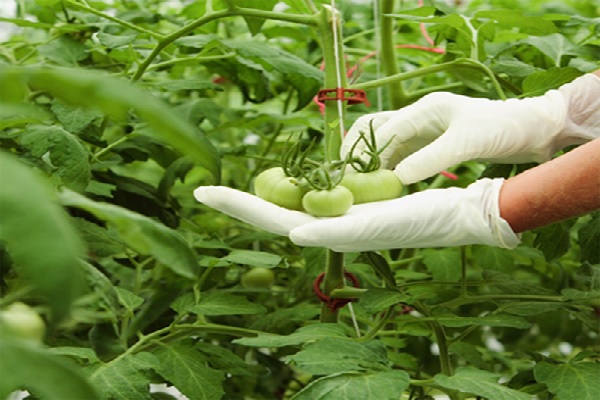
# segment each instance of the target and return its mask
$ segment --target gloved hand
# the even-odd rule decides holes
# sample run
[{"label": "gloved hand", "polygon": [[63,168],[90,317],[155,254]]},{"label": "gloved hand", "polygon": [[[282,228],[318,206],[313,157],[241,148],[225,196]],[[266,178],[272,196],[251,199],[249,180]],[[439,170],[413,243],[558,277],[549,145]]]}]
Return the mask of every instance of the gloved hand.
[{"label": "gloved hand", "polygon": [[213,186],[200,187],[194,191],[195,198],[200,202],[231,216],[270,232],[288,236],[297,245],[325,247],[341,252],[351,252],[400,248],[457,246],[471,244],[484,244],[507,248],[512,248],[519,244],[519,238],[499,215],[498,198],[503,179],[482,179],[465,188],[432,189],[392,200],[354,205],[344,216],[332,218],[317,218],[301,212],[284,209],[247,193],[225,187]]},{"label": "gloved hand", "polygon": [[[600,136],[600,77],[593,74],[587,74],[542,96],[522,99],[510,99],[505,101],[474,98],[448,93],[433,93],[402,109],[365,115],[355,121],[342,144],[340,156],[345,157],[359,137],[359,131],[367,133],[372,119],[378,146],[390,143],[380,155],[383,168],[392,168],[404,184],[414,183],[440,172],[449,167],[468,160],[475,160],[500,163],[542,162],[547,160],[557,151],[567,146],[584,143]],[[360,142],[356,147],[353,154],[360,157],[365,143]]]}]

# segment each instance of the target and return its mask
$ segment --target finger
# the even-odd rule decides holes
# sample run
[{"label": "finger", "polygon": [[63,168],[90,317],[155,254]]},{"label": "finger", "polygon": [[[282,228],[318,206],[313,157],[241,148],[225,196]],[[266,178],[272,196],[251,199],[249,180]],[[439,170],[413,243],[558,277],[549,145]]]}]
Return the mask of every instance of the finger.
[{"label": "finger", "polygon": [[305,213],[286,209],[261,199],[251,194],[223,186],[200,186],[194,192],[194,196],[196,200],[206,205],[241,221],[245,222],[272,233],[287,236],[291,230],[306,223],[313,222],[318,219]]},{"label": "finger", "polygon": [[392,168],[401,160],[435,140],[448,128],[450,116],[449,111],[453,101],[458,96],[448,93],[436,93],[425,96],[415,103],[397,111],[384,123],[376,131],[377,147],[382,150],[379,156],[383,168]]},{"label": "finger", "polygon": [[478,146],[474,146],[472,138],[477,137],[477,131],[472,134],[468,132],[466,127],[457,125],[450,128],[438,138],[432,142],[404,159],[395,167],[394,171],[404,184],[411,184],[425,179],[443,171],[450,167],[468,160],[478,159],[479,155],[477,151]]}]

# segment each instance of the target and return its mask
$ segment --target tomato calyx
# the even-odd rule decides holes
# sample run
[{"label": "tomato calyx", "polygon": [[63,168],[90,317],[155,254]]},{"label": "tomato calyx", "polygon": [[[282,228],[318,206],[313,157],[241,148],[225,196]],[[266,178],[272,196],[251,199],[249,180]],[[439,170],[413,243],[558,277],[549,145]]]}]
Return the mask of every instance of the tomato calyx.
[{"label": "tomato calyx", "polygon": [[[380,154],[388,147],[391,142],[391,138],[386,144],[378,149],[375,132],[373,126],[373,118],[369,122],[369,131],[368,135],[361,131],[359,131],[359,137],[352,146],[345,161],[356,171],[362,173],[366,173],[378,170],[381,168]],[[354,156],[354,152],[360,142],[364,142],[366,147],[363,153],[368,156],[368,162],[359,157]]]}]

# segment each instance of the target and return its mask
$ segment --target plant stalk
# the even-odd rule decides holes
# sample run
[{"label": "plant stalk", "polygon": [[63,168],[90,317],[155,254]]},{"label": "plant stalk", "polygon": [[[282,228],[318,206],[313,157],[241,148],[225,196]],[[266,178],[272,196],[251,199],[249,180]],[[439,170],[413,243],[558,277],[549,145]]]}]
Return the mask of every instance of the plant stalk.
[{"label": "plant stalk", "polygon": [[[341,21],[338,13],[335,26],[332,24],[335,10],[328,7],[322,7],[318,21],[318,31],[322,40],[321,44],[324,57],[325,69],[325,77],[324,86],[329,89],[341,87],[346,89],[347,83],[341,32]],[[325,160],[330,161],[338,160],[342,137],[340,130],[340,116],[343,120],[345,104],[338,104],[340,101],[326,101],[325,106]],[[324,293],[329,296],[333,290],[344,286],[344,263],[343,254],[329,250],[327,255],[325,276],[323,284]],[[338,310],[332,310],[324,303],[321,310],[321,322],[338,322]]]},{"label": "plant stalk", "polygon": [[[385,16],[394,12],[395,0],[381,0],[380,15],[376,16],[380,21],[381,30],[380,39],[380,58],[385,76],[392,76],[398,74],[398,68],[395,55],[394,30],[394,19]],[[399,109],[405,104],[406,98],[401,81],[394,81],[387,85],[389,104],[390,109]]]}]

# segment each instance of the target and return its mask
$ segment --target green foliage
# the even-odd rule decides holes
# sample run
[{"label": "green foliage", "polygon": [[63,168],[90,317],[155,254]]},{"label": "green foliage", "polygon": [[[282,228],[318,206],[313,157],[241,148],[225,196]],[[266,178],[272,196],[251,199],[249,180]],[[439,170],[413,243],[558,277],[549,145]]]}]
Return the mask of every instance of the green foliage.
[{"label": "green foliage", "polygon": [[[320,12],[327,1],[221,0],[188,2],[132,1],[22,0],[17,15],[0,19],[17,27],[0,49],[0,309],[21,301],[39,311],[48,326],[43,345],[17,338],[0,323],[0,397],[26,389],[34,398],[141,399],[169,397],[155,392],[155,384],[167,384],[191,399],[415,399],[444,394],[453,399],[593,398],[598,392],[598,312],[600,305],[600,230],[598,212],[523,234],[523,243],[514,251],[482,246],[439,249],[406,249],[343,255],[346,269],[358,277],[361,287],[337,289],[355,300],[338,311],[324,310],[338,322],[320,323],[321,305],[312,290],[330,255],[322,248],[299,249],[286,239],[256,230],[194,202],[191,191],[199,185],[223,184],[248,192],[257,173],[276,164],[293,134],[304,150],[313,142],[310,158],[324,157],[323,138],[331,129],[312,100],[335,65],[320,66],[331,49],[320,47],[331,26],[322,26]],[[473,0],[462,6],[434,0],[415,10],[399,1],[384,19],[392,24],[392,44],[400,45],[387,61],[398,66],[397,91],[379,90],[382,68],[370,53],[378,48],[371,2],[337,2],[343,19],[343,56],[348,68],[362,60],[349,85],[366,88],[371,104],[410,103],[433,91],[450,91],[464,95],[497,99],[539,95],[598,68],[600,12],[593,1]],[[440,177],[420,183],[421,187],[464,186],[480,176],[511,176],[531,166],[485,166],[472,161],[451,169],[461,178],[453,183]],[[254,268],[268,268],[276,277],[272,286],[255,288],[242,285],[243,274]],[[418,24],[423,24],[443,53],[418,50],[404,45],[429,46]],[[347,108],[344,125],[377,107],[363,104]]]}]

